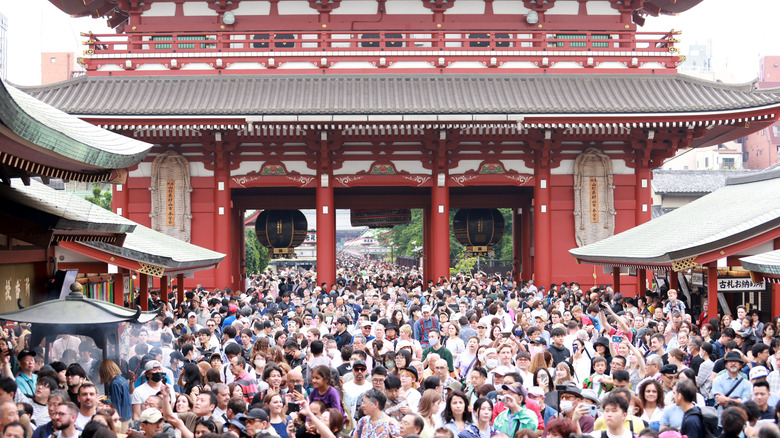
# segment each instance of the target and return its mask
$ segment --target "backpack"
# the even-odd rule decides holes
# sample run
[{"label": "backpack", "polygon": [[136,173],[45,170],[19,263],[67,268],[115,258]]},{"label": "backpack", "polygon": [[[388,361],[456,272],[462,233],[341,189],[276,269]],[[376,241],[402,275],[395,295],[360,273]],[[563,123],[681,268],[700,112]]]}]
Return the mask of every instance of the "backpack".
[{"label": "backpack", "polygon": [[694,415],[699,416],[702,424],[702,428],[704,433],[703,438],[714,438],[718,436],[717,430],[718,428],[718,411],[713,407],[706,406],[704,407],[695,407],[684,414],[683,423],[688,415]]}]

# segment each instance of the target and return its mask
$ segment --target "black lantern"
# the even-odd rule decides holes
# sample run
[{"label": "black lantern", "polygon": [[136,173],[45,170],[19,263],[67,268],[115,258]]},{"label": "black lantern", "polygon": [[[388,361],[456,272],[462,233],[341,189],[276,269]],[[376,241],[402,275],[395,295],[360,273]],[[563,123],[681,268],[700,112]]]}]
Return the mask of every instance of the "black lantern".
[{"label": "black lantern", "polygon": [[453,229],[455,237],[465,248],[466,252],[473,255],[488,255],[496,244],[498,244],[503,236],[505,224],[503,216],[498,209],[461,209],[455,215],[453,221]]},{"label": "black lantern", "polygon": [[298,210],[264,210],[257,217],[255,228],[256,233],[259,243],[270,250],[272,259],[287,258],[295,258],[295,252],[294,248],[302,244],[305,240],[307,233],[307,222],[306,218],[302,212]]}]

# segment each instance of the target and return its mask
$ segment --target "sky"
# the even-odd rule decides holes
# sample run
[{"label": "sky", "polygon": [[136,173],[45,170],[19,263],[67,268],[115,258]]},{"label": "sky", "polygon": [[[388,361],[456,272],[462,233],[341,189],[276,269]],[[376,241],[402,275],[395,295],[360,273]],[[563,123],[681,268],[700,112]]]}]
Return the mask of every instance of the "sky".
[{"label": "sky", "polygon": [[[648,17],[646,25],[641,30],[655,31],[675,29],[682,30],[682,54],[687,53],[687,44],[707,44],[711,41],[713,58],[713,67],[725,82],[748,82],[757,77],[758,61],[761,56],[780,54],[780,27],[775,24],[780,12],[780,0],[704,0],[701,4],[677,17]],[[22,1],[0,0],[0,12],[9,18],[9,63],[7,79],[16,85],[39,85],[40,81],[41,52],[73,52],[80,56],[84,49],[79,32],[111,33],[102,19],[80,18],[71,18],[45,0],[28,0]]]}]

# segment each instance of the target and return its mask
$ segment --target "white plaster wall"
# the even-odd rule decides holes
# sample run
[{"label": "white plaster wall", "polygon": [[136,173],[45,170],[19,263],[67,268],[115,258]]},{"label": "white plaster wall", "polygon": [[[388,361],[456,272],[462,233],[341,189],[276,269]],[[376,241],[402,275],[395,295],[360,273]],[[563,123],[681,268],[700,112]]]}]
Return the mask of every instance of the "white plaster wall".
[{"label": "white plaster wall", "polygon": [[450,169],[449,174],[452,175],[462,174],[468,171],[472,170],[476,170],[478,165],[485,159],[481,159],[477,160],[461,160],[456,168]]},{"label": "white plaster wall", "polygon": [[242,0],[237,8],[233,10],[234,16],[247,15],[268,15],[270,12],[270,2],[268,1]]},{"label": "white plaster wall", "polygon": [[341,168],[334,170],[334,175],[353,175],[359,172],[364,171],[368,171],[370,167],[374,162],[374,160],[367,161],[361,160],[359,161],[345,161]]},{"label": "white plaster wall", "polygon": [[532,174],[534,173],[533,169],[526,167],[524,160],[502,160],[503,165],[507,171],[515,171],[519,173]]},{"label": "white plaster wall", "polygon": [[136,169],[129,172],[128,175],[130,177],[151,177],[152,172],[151,171],[152,167],[152,163],[148,163],[142,162],[144,163],[139,163]]},{"label": "white plaster wall", "polygon": [[76,252],[65,249],[59,246],[55,246],[55,260],[58,262],[71,263],[90,262],[94,262],[95,260],[89,257]]},{"label": "white plaster wall", "polygon": [[451,8],[445,11],[445,15],[471,14],[484,14],[485,10],[485,5],[484,0],[458,0]]},{"label": "white plaster wall", "polygon": [[197,161],[190,161],[190,173],[191,177],[213,177],[214,173],[213,170],[209,170],[205,168],[205,163]]},{"label": "white plaster wall", "polygon": [[402,161],[392,161],[396,168],[400,172],[408,172],[411,174],[415,174],[430,175],[432,170],[425,169],[420,161]]},{"label": "white plaster wall", "polygon": [[579,9],[579,1],[559,1],[545,13],[548,15],[578,15]]},{"label": "white plaster wall", "polygon": [[149,9],[143,12],[141,17],[159,17],[174,16],[175,12],[176,4],[173,2],[155,2],[150,5]]},{"label": "white plaster wall", "polygon": [[333,15],[339,15],[352,14],[356,15],[365,14],[377,14],[378,4],[376,1],[362,0],[342,0],[341,5],[330,13]]},{"label": "white plaster wall", "polygon": [[586,3],[586,10],[589,15],[620,15],[620,12],[612,7],[609,1],[603,0],[591,0]]},{"label": "white plaster wall", "polygon": [[231,171],[231,176],[242,176],[248,174],[252,172],[258,172],[262,167],[264,161],[242,161],[237,169]]},{"label": "white plaster wall", "polygon": [[285,161],[284,163],[289,173],[290,172],[297,172],[302,175],[306,175],[311,176],[316,175],[316,171],[307,167],[307,163],[304,161]]},{"label": "white plaster wall", "polygon": [[185,16],[214,16],[218,15],[216,11],[208,8],[208,2],[183,2],[183,11]]},{"label": "white plaster wall", "polygon": [[395,14],[416,15],[414,14],[425,15],[432,15],[433,11],[425,7],[420,0],[387,0],[386,5],[386,13],[391,15]]},{"label": "white plaster wall", "polygon": [[514,0],[494,0],[493,4],[493,8],[494,14],[499,14],[503,15],[512,14],[526,14],[529,10],[524,6],[522,1]]},{"label": "white plaster wall", "polygon": [[774,251],[773,241],[769,241],[755,247],[740,252],[740,255],[756,255],[768,252]]},{"label": "white plaster wall", "polygon": [[287,0],[278,2],[278,7],[279,15],[319,15],[318,11],[310,7],[308,1],[290,0]]}]

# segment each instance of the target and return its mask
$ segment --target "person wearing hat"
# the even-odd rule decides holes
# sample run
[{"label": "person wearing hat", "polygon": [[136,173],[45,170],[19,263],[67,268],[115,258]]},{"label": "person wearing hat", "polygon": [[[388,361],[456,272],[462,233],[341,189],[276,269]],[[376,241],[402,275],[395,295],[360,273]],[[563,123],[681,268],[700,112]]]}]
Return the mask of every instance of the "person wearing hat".
[{"label": "person wearing hat", "polygon": [[163,415],[157,408],[148,408],[143,411],[140,416],[140,426],[146,437],[151,437],[163,431]]},{"label": "person wearing hat", "polygon": [[736,401],[739,403],[749,400],[751,396],[751,384],[740,371],[744,364],[744,361],[740,352],[736,350],[732,350],[725,355],[724,361],[727,372],[719,375],[713,380],[712,393],[719,408],[719,413],[722,412],[724,404],[730,401]]},{"label": "person wearing hat", "polygon": [[19,363],[20,372],[18,376],[16,376],[16,381],[19,392],[31,398],[34,396],[37,383],[37,374],[34,373],[35,369],[35,360],[36,352],[28,349],[23,349],[17,354],[17,359]]},{"label": "person wearing hat", "polygon": [[275,437],[279,436],[275,429],[271,426],[269,417],[267,413],[264,409],[254,408],[248,411],[242,419],[246,425],[246,432],[248,436],[253,437],[262,432],[266,432]]},{"label": "person wearing hat", "polygon": [[[426,304],[422,306],[422,316],[418,320],[414,322],[413,329],[413,338],[418,341],[424,349],[429,347],[429,334],[433,329],[440,333],[441,327],[437,318],[431,316],[432,307]],[[452,370],[452,365],[450,365],[450,369]]]},{"label": "person wearing hat", "polygon": [[146,378],[146,382],[134,389],[131,396],[131,400],[134,419],[139,419],[142,412],[141,408],[149,396],[156,395],[162,390],[163,386],[168,386],[172,391],[171,382],[163,382],[164,373],[160,362],[153,360],[148,360],[144,367],[144,374]]},{"label": "person wearing hat", "polygon": [[[559,413],[554,417],[559,418],[566,418],[572,421],[579,428],[578,432],[584,434],[591,433],[594,429],[595,417],[589,414],[590,410],[589,405],[593,404],[598,405],[598,398],[594,391],[590,390],[581,391],[576,385],[566,385],[558,388],[558,393],[559,399],[558,403]],[[586,404],[582,394],[586,391],[591,393],[595,401],[588,401]]]},{"label": "person wearing hat", "polygon": [[367,380],[368,371],[366,362],[363,360],[357,360],[352,363],[352,368],[351,372],[353,376],[352,380],[343,384],[344,402],[351,412],[355,413],[355,407],[359,398],[367,391],[372,388],[371,380]]},{"label": "person wearing hat", "polygon": [[337,345],[338,350],[341,350],[344,346],[352,344],[352,336],[347,329],[349,322],[347,318],[342,316],[337,319],[335,324],[336,332],[335,338]]},{"label": "person wearing hat", "polygon": [[673,364],[667,364],[660,368],[660,372],[662,380],[661,381],[664,393],[665,396],[669,394],[672,390],[677,380],[678,369],[677,365]]},{"label": "person wearing hat", "polygon": [[493,427],[499,431],[513,438],[516,432],[521,429],[529,429],[536,432],[538,425],[538,417],[534,412],[525,406],[527,397],[526,391],[522,384],[516,383],[510,386],[505,384],[501,386],[501,392],[504,398],[503,402],[508,407],[494,419]]}]

